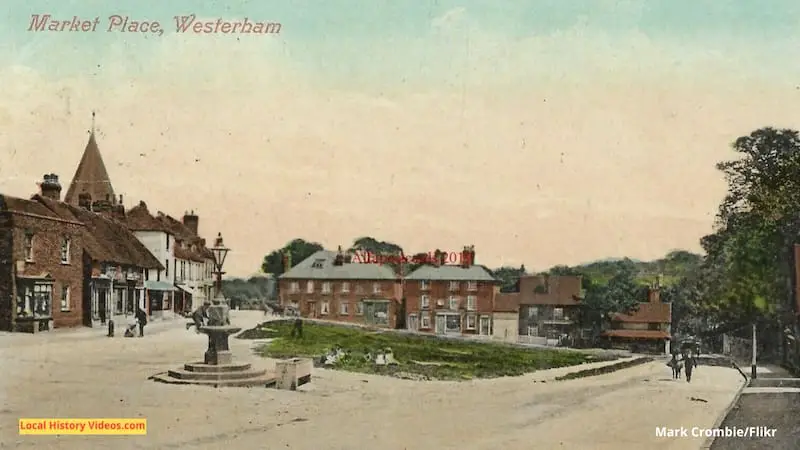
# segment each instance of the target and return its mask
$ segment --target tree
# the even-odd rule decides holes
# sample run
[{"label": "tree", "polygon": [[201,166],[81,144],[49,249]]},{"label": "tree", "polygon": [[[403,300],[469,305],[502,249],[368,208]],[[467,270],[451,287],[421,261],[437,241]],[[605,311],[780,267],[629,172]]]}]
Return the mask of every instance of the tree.
[{"label": "tree", "polygon": [[583,327],[592,329],[596,335],[609,324],[615,314],[630,314],[637,310],[640,302],[645,301],[642,296],[643,286],[637,283],[635,266],[624,261],[619,261],[618,270],[605,286],[594,282],[587,276],[584,280],[584,298],[581,303],[580,314],[580,321]]},{"label": "tree", "polygon": [[519,292],[519,279],[527,273],[524,264],[518,268],[506,266],[496,269],[492,271],[493,276],[501,282],[501,287],[500,292],[504,293],[513,292]]},{"label": "tree", "polygon": [[262,272],[271,274],[278,276],[289,268],[284,268],[284,254],[290,255],[291,265],[292,267],[317,252],[324,249],[320,243],[306,241],[298,238],[293,240],[282,248],[273,251],[264,257],[261,268]]}]

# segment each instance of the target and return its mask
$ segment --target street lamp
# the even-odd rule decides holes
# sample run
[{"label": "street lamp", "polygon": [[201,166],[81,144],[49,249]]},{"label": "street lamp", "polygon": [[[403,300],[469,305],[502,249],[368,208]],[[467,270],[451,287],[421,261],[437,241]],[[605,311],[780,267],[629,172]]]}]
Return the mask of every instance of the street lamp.
[{"label": "street lamp", "polygon": [[225,272],[221,271],[227,255],[230,250],[229,248],[225,247],[221,233],[218,233],[214,246],[210,249],[214,258],[214,265],[216,277],[216,292],[214,301],[217,302],[224,299],[222,292],[222,276]]}]

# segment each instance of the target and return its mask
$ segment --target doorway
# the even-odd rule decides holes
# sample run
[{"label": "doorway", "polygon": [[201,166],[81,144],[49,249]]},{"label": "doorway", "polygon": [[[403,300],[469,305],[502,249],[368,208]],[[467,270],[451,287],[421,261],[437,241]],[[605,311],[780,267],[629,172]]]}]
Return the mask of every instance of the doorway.
[{"label": "doorway", "polygon": [[436,316],[435,327],[435,333],[438,334],[445,334],[446,330],[446,316],[441,314]]}]

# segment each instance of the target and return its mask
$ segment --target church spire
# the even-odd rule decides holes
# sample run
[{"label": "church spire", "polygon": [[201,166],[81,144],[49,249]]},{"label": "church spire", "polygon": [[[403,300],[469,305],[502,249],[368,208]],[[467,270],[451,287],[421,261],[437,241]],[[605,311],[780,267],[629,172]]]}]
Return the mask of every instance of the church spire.
[{"label": "church spire", "polygon": [[98,147],[95,136],[95,113],[93,110],[91,133],[80,162],[65,196],[63,201],[80,207],[79,199],[83,197],[88,198],[92,202],[105,201],[112,205],[118,203],[106,168]]}]

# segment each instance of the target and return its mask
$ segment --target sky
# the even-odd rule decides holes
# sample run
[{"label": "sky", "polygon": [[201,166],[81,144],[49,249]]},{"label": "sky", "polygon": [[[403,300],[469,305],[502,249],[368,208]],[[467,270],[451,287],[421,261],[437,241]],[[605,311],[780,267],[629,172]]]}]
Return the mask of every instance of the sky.
[{"label": "sky", "polygon": [[[246,276],[258,271],[264,255],[299,237],[336,249],[364,236],[395,242],[410,252],[459,251],[465,245],[475,245],[477,262],[493,267],[524,264],[530,271],[612,257],[655,259],[676,248],[700,251],[698,239],[712,231],[714,216],[727,186],[714,164],[735,157],[729,145],[738,137],[764,126],[798,128],[796,104],[800,104],[800,2],[793,1],[669,0],[320,1],[139,1],[118,7],[102,1],[11,0],[0,17],[0,193],[29,197],[44,173],[58,173],[66,189],[82,154],[95,110],[98,143],[115,188],[129,208],[139,202],[179,218],[188,209],[200,215],[200,233],[209,240],[221,231],[232,251],[225,266],[229,275]],[[200,19],[281,23],[279,34],[179,34],[175,18],[193,14]],[[56,20],[100,20],[95,32],[29,32],[32,14],[48,14]],[[106,31],[111,15],[162,24],[163,34]]]}]

